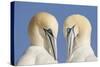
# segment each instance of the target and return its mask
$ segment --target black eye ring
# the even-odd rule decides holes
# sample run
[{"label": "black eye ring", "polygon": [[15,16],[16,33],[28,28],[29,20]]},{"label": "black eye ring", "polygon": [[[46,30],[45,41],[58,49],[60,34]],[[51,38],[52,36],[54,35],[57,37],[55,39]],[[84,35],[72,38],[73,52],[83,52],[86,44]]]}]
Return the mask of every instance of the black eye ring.
[{"label": "black eye ring", "polygon": [[52,33],[51,29],[46,30],[50,33]]},{"label": "black eye ring", "polygon": [[48,29],[44,29],[45,33],[46,32],[52,36],[54,36],[51,29],[50,28]]},{"label": "black eye ring", "polygon": [[67,28],[67,32],[70,33],[71,29],[72,28]]},{"label": "black eye ring", "polygon": [[75,26],[74,24],[71,28],[67,28],[67,31],[69,34],[72,29],[73,31]]}]

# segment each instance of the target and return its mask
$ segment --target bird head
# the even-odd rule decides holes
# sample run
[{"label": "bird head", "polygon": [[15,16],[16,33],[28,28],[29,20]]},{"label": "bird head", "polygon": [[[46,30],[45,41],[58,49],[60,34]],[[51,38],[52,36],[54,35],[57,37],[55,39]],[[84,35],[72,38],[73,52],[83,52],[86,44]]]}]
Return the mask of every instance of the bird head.
[{"label": "bird head", "polygon": [[41,12],[32,17],[31,22],[30,20],[28,31],[29,31],[29,35],[33,43],[36,42],[36,41],[41,43],[42,44],[43,42],[43,45],[50,54],[56,59],[57,55],[57,47],[56,49],[57,45],[56,47],[56,42],[58,30],[58,24],[56,19],[55,16],[52,15],[46,12]]},{"label": "bird head", "polygon": [[73,50],[73,46],[74,48],[76,45],[75,43],[77,42],[81,44],[77,44],[79,45],[78,46],[82,46],[83,44],[82,43],[86,41],[86,40],[89,41],[90,40],[91,32],[91,28],[92,30],[91,25],[89,21],[85,16],[77,14],[73,14],[75,15],[72,15],[66,18],[64,24],[64,35],[66,40],[67,38],[68,50],[69,54],[71,54]]}]

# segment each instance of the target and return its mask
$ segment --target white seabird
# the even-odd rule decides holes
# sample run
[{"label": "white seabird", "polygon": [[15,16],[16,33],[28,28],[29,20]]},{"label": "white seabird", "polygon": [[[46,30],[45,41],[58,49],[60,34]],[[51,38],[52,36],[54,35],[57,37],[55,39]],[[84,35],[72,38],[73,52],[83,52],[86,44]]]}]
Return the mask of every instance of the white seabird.
[{"label": "white seabird", "polygon": [[31,45],[30,46],[23,55],[20,59],[17,65],[26,65],[41,64],[46,64],[57,63],[57,47],[56,42],[58,30],[58,24],[56,18],[52,15],[46,12],[41,12],[32,17],[31,21],[30,21],[28,29],[29,35],[31,41]]},{"label": "white seabird", "polygon": [[77,14],[69,16],[66,20],[65,18],[64,27],[64,35],[67,42],[68,50],[68,58],[67,62],[74,62],[89,61],[93,61],[97,60],[95,55],[91,46],[91,34],[92,28],[89,20],[84,16]]}]

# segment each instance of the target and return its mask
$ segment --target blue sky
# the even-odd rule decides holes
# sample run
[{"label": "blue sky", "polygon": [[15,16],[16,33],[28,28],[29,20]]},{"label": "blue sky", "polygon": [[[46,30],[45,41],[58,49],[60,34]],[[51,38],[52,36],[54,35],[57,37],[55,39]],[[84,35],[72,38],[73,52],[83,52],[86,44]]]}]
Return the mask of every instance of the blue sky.
[{"label": "blue sky", "polygon": [[58,50],[58,59],[59,63],[63,63],[65,62],[67,58],[66,59],[67,53],[67,45],[66,45],[63,33],[63,25],[65,18],[69,16],[69,15],[76,14],[80,14],[85,16],[90,20],[92,27],[92,33],[91,44],[95,54],[97,57],[97,7],[95,6],[85,6],[73,5],[53,4],[39,3],[23,2],[15,2],[14,10],[15,8],[14,17],[15,15],[14,20],[14,41],[15,57],[15,64],[16,64],[18,60],[29,46],[30,44],[29,38],[28,36],[28,32],[27,27],[28,29],[28,24],[30,21],[32,17],[33,16],[37,13],[42,12],[48,12],[54,15],[57,19],[59,26],[58,37],[57,42],[58,44],[57,43],[58,48],[57,46]]}]

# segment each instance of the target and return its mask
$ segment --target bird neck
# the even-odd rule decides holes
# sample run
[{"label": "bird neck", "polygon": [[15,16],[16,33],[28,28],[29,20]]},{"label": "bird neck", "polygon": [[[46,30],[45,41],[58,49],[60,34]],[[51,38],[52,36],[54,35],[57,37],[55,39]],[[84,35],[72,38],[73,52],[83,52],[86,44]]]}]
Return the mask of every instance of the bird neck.
[{"label": "bird neck", "polygon": [[87,35],[87,36],[84,35],[78,38],[76,38],[74,42],[75,42],[74,47],[73,46],[74,50],[73,51],[78,48],[86,46],[88,47],[92,46],[90,45],[91,41],[91,35]]},{"label": "bird neck", "polygon": [[42,36],[40,35],[39,28],[36,26],[35,25],[33,29],[34,31],[30,37],[31,38],[31,42],[34,47],[34,45],[37,46],[44,46],[44,40]]},{"label": "bird neck", "polygon": [[34,31],[32,34],[31,38],[31,42],[32,46],[39,46],[44,47],[49,53],[50,44],[50,42],[49,44],[46,38],[43,38],[43,36],[41,36],[39,28],[35,25],[33,29]]}]

